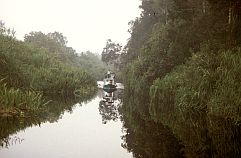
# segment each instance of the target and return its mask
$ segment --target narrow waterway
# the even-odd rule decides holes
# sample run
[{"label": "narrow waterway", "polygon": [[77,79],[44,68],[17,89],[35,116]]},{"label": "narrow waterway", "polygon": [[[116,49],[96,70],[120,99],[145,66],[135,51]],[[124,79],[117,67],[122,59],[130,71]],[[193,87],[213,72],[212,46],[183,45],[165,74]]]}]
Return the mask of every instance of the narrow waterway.
[{"label": "narrow waterway", "polygon": [[115,94],[115,98],[112,105],[104,106],[102,104],[104,92],[99,91],[97,96],[96,96],[89,101],[82,103],[77,103],[72,106],[70,110],[66,110],[54,121],[47,121],[43,123],[32,125],[16,133],[9,136],[8,143],[5,147],[0,148],[0,158],[20,158],[18,157],[26,158],[41,158],[45,157],[54,158],[81,158],[79,157],[88,158],[125,158],[132,157],[132,153],[130,153],[120,145],[124,142],[120,137],[126,134],[122,128],[122,123],[119,118],[118,110],[117,109],[121,101],[118,97],[118,94]]}]

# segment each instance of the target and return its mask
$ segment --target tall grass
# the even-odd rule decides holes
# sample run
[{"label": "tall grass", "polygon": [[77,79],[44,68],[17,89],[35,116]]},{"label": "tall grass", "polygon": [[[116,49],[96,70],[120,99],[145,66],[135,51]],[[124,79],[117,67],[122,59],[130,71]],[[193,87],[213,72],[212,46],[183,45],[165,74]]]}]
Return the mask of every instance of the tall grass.
[{"label": "tall grass", "polygon": [[[200,157],[204,156],[204,155],[213,157],[238,156],[241,152],[239,147],[241,144],[240,137],[241,109],[240,111],[241,101],[240,97],[241,95],[241,49],[237,48],[227,51],[212,52],[208,47],[197,54],[193,55],[190,61],[183,65],[178,67],[176,70],[161,79],[157,79],[151,87],[150,92],[151,102],[149,107],[149,111],[153,119],[162,123],[170,127],[181,141],[185,144],[187,153],[191,156]],[[197,153],[203,153],[198,155]]]},{"label": "tall grass", "polygon": [[36,92],[32,91],[23,91],[19,89],[9,88],[5,85],[7,84],[3,82],[5,80],[0,80],[0,113],[2,117],[4,116],[8,117],[9,116],[24,116],[30,112],[34,111],[38,111],[48,102],[44,102],[44,100],[41,93]]}]

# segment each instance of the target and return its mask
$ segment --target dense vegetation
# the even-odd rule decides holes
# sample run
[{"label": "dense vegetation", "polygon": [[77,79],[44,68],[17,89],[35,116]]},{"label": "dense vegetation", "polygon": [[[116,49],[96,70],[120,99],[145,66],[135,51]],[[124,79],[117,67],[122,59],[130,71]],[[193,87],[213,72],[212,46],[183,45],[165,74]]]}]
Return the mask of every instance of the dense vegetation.
[{"label": "dense vegetation", "polygon": [[140,118],[147,121],[151,119],[159,123],[166,125],[182,143],[184,147],[186,157],[238,157],[241,153],[240,147],[241,143],[240,130],[240,101],[241,81],[240,74],[241,54],[240,50],[241,40],[241,3],[237,0],[192,0],[188,1],[172,0],[143,0],[141,5],[142,11],[141,16],[130,23],[131,27],[130,29],[131,37],[126,47],[127,51],[122,57],[123,65],[127,65],[122,69],[125,87],[125,99],[123,107],[128,115],[138,114]]},{"label": "dense vegetation", "polygon": [[72,96],[76,94],[80,96],[96,89],[96,79],[100,77],[100,73],[103,73],[107,69],[101,61],[98,56],[90,52],[80,54],[77,54],[73,48],[67,46],[67,40],[62,34],[57,32],[45,34],[41,32],[32,32],[26,35],[25,36],[24,41],[20,41],[15,38],[13,30],[6,28],[3,22],[1,22],[0,31],[0,90],[0,112],[1,116],[23,115],[31,111],[38,110],[46,104],[47,100],[43,98],[50,95],[57,95]]},{"label": "dense vegetation", "polygon": [[91,75],[95,77],[96,80],[103,80],[103,74],[105,74],[110,67],[103,62],[101,60],[101,56],[98,54],[94,54],[88,51],[87,52],[83,52],[78,59],[81,67],[84,67],[86,71],[90,73]]}]

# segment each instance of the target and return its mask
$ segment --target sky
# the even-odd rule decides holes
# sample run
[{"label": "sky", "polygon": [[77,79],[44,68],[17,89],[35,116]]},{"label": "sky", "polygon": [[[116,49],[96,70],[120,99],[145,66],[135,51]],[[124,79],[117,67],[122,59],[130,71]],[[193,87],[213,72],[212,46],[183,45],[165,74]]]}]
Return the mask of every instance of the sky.
[{"label": "sky", "polygon": [[140,15],[139,5],[141,4],[140,0],[0,0],[0,19],[4,22],[7,27],[14,28],[17,39],[23,40],[24,36],[32,31],[39,31],[46,33],[58,31],[67,37],[68,43],[67,45],[74,48],[78,53],[83,52],[88,50],[94,53],[98,53],[100,54],[105,46],[107,39],[112,39],[112,41],[125,45],[130,35],[127,31],[129,27],[127,23]]}]

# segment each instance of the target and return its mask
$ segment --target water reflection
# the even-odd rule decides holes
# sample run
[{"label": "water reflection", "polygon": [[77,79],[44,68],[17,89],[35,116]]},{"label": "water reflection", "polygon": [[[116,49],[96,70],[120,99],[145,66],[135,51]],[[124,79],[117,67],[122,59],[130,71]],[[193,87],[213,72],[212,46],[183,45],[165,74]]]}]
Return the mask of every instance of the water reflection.
[{"label": "water reflection", "polygon": [[123,128],[125,129],[126,133],[126,134],[122,136],[123,144],[122,142],[122,147],[126,149],[128,152],[132,152],[134,158],[179,158],[183,157],[182,148],[182,147],[169,129],[165,127],[162,124],[158,123],[153,122],[155,121],[150,120],[146,120],[141,117],[137,113],[133,113],[128,116],[126,115],[127,113],[123,115]]},{"label": "water reflection", "polygon": [[[38,155],[39,158],[42,157],[101,157],[105,158],[110,157],[123,158],[121,157],[147,158],[174,157],[183,157],[182,147],[176,138],[169,129],[147,117],[143,118],[136,110],[132,110],[125,107],[122,102],[123,90],[117,89],[116,91],[108,92],[101,90],[97,92],[98,97],[82,98],[83,104],[75,104],[81,101],[75,98],[52,98],[53,102],[48,106],[47,110],[31,118],[24,118],[20,119],[14,118],[0,120],[0,132],[1,146],[10,150],[0,150],[0,156],[13,154],[13,157],[21,157],[21,154],[28,153],[26,157],[32,157],[32,155]],[[27,127],[34,127],[27,130],[23,132]],[[88,152],[93,149],[96,152]],[[19,146],[14,144],[20,144]],[[43,149],[45,152],[41,152]],[[36,127],[41,126],[41,128]]]},{"label": "water reflection", "polygon": [[157,123],[152,120],[148,118],[144,118],[139,115],[137,111],[132,111],[124,106],[122,101],[123,91],[119,89],[115,91],[101,91],[101,94],[98,96],[102,98],[99,104],[99,112],[102,117],[102,123],[105,124],[111,121],[115,121],[120,118],[122,122],[122,130],[124,134],[121,138],[122,140],[121,146],[125,149],[130,153],[132,153],[134,158],[174,158],[183,157],[183,153],[182,149],[183,147],[169,129],[161,124]]},{"label": "water reflection", "polygon": [[[116,91],[111,94],[107,94],[102,91],[98,91],[98,96],[94,97],[89,101],[75,104],[80,101],[76,100],[66,100],[64,99],[54,104],[49,105],[48,110],[46,110],[45,114],[39,114],[35,122],[33,118],[29,119],[26,118],[22,120],[14,119],[10,123],[9,120],[5,120],[4,125],[1,123],[1,131],[6,138],[21,138],[14,141],[8,139],[8,150],[5,147],[0,150],[0,157],[10,157],[15,158],[19,157],[30,158],[34,156],[36,158],[49,157],[53,158],[66,157],[105,158],[131,158],[132,154],[127,152],[123,147],[121,147],[122,124],[119,118],[120,117],[118,109],[121,104],[121,101],[119,97],[121,93],[120,91]],[[107,101],[104,106],[102,101],[107,100],[102,97],[108,97]],[[106,120],[106,124],[103,124],[103,120]],[[99,108],[103,105],[103,109]],[[105,118],[102,116],[109,116]],[[99,114],[102,109],[101,115]]]},{"label": "water reflection", "polygon": [[101,98],[102,98],[99,104],[99,112],[102,117],[102,123],[105,124],[109,121],[117,121],[117,120],[119,117],[120,116],[118,110],[121,105],[122,101],[121,100],[120,94],[122,93],[122,90],[120,90],[114,89],[116,90],[108,91],[103,90],[102,93]]},{"label": "water reflection", "polygon": [[[12,135],[27,128],[27,127],[40,126],[44,123],[46,122],[55,123],[53,122],[58,122],[59,119],[61,119],[62,115],[66,112],[72,113],[74,106],[76,103],[81,102],[86,102],[88,101],[95,96],[95,92],[88,94],[77,98],[73,97],[57,96],[52,96],[45,99],[47,100],[51,100],[51,101],[41,112],[32,114],[32,116],[24,117],[10,117],[12,118],[6,117],[0,117],[0,149],[3,148],[7,148],[17,143],[17,142],[21,143],[23,140],[20,138],[13,137],[9,136]],[[81,106],[81,104],[78,105]]]}]

